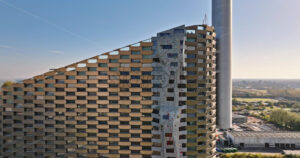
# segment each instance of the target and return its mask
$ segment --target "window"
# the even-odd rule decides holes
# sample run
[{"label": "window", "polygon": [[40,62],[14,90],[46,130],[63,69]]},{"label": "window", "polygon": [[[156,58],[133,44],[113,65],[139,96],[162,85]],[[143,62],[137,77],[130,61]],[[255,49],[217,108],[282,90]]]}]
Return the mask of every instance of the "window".
[{"label": "window", "polygon": [[140,109],[131,109],[131,112],[135,113],[139,113],[140,111]]},{"label": "window", "polygon": [[196,39],[194,38],[187,38],[187,42],[196,42]]},{"label": "window", "polygon": [[151,92],[152,91],[151,88],[144,88],[143,87],[142,92]]},{"label": "window", "polygon": [[174,149],[166,149],[166,152],[169,153],[174,153]]},{"label": "window", "polygon": [[118,100],[109,100],[109,104],[118,104]]},{"label": "window", "polygon": [[162,75],[153,75],[153,79],[156,80],[161,80],[162,79]]},{"label": "window", "polygon": [[44,83],[44,81],[40,79],[38,79],[34,81],[36,82],[34,83],[39,84]]},{"label": "window", "polygon": [[78,82],[76,83],[81,84],[85,84],[86,82],[86,80],[83,80],[81,79],[76,81]]},{"label": "window", "polygon": [[160,60],[159,58],[158,58],[153,58],[153,62],[158,62],[159,64]]},{"label": "window", "polygon": [[196,147],[194,146],[188,146],[187,149],[187,151],[196,151]]},{"label": "window", "polygon": [[140,84],[131,84],[131,87],[134,88],[140,88]]},{"label": "window", "polygon": [[189,34],[195,34],[196,31],[194,30],[186,30],[186,33]]},{"label": "window", "polygon": [[131,76],[131,79],[140,79],[140,76],[136,76],[135,75]]},{"label": "window", "polygon": [[129,88],[120,88],[120,92],[129,92]]},{"label": "window", "polygon": [[146,51],[149,50],[147,51],[152,50],[152,47],[150,46],[145,46],[141,48],[143,49],[142,50]]},{"label": "window", "polygon": [[129,59],[129,55],[120,55],[120,59]]},{"label": "window", "polygon": [[118,84],[109,84],[109,88],[118,88]]},{"label": "window", "polygon": [[82,76],[86,75],[87,74],[83,71],[79,71],[78,70],[77,75]]},{"label": "window", "polygon": [[67,76],[67,80],[75,80],[75,76]]},{"label": "window", "polygon": [[36,90],[34,91],[40,92],[44,91],[44,89],[39,87],[34,89]]},{"label": "window", "polygon": [[97,71],[97,68],[95,67],[88,67],[88,71]]},{"label": "window", "polygon": [[138,67],[131,67],[131,71],[140,71],[140,68]]},{"label": "window", "polygon": [[59,84],[63,84],[64,82],[64,80],[62,79],[56,79],[56,83]]},{"label": "window", "polygon": [[151,59],[152,57],[152,55],[143,55],[143,59]]},{"label": "window", "polygon": [[172,67],[177,67],[178,65],[178,63],[176,62],[171,62],[170,65]]},{"label": "window", "polygon": [[195,67],[196,65],[196,63],[187,63],[187,67]]},{"label": "window", "polygon": [[107,82],[107,80],[98,80],[98,83],[101,84],[106,84]]},{"label": "window", "polygon": [[204,43],[198,43],[198,47],[205,47],[206,44]]},{"label": "window", "polygon": [[123,67],[129,67],[129,64],[121,63],[120,66]]},{"label": "window", "polygon": [[115,75],[113,76],[109,76],[109,79],[114,80],[120,79],[118,78],[120,77]]},{"label": "window", "polygon": [[120,75],[129,75],[129,72],[127,71],[122,71],[121,70]]},{"label": "window", "polygon": [[33,84],[24,84],[25,88],[32,88],[33,86]]},{"label": "window", "polygon": [[151,80],[142,80],[143,85],[144,84],[151,83]]},{"label": "window", "polygon": [[105,63],[99,63],[99,67],[107,67],[107,64]]},{"label": "window", "polygon": [[140,55],[140,51],[131,51],[131,54],[134,55]]},{"label": "window", "polygon": [[118,59],[109,59],[109,62],[112,63],[118,63]]},{"label": "window", "polygon": [[106,76],[107,74],[107,72],[105,71],[101,71],[97,73],[101,76]]},{"label": "window", "polygon": [[46,88],[54,88],[54,84],[46,84]]},{"label": "window", "polygon": [[160,96],[160,92],[153,92],[153,96]]},{"label": "window", "polygon": [[178,54],[176,53],[168,53],[167,56],[168,54],[168,58],[177,58]]},{"label": "window", "polygon": [[120,108],[123,109],[129,109],[129,105],[122,105],[121,103]]},{"label": "window", "polygon": [[192,58],[196,58],[196,55],[194,54],[187,54],[187,58],[191,59]]},{"label": "window", "polygon": [[187,75],[196,75],[198,73],[194,71],[189,71],[188,70]]},{"label": "window", "polygon": [[138,59],[131,59],[131,62],[134,63],[140,63],[140,60]]},{"label": "window", "polygon": [[167,101],[174,101],[174,97],[167,97]]},{"label": "window", "polygon": [[129,80],[120,80],[121,85],[123,83],[124,84],[129,83]]},{"label": "window", "polygon": [[89,75],[88,78],[90,80],[96,80],[97,78],[97,76],[91,75]]},{"label": "window", "polygon": [[160,84],[153,84],[153,88],[162,88],[162,85]]},{"label": "window", "polygon": [[108,112],[118,112],[118,109],[112,108],[108,110],[110,111]]},{"label": "window", "polygon": [[161,45],[161,48],[164,49],[172,49],[172,45]]},{"label": "window", "polygon": [[118,68],[116,67],[111,67],[110,66],[109,71],[118,71]]},{"label": "window", "polygon": [[86,89],[84,88],[77,88],[77,91],[80,92],[86,92]]},{"label": "window", "polygon": [[142,75],[151,75],[151,71],[144,71],[143,70]]}]

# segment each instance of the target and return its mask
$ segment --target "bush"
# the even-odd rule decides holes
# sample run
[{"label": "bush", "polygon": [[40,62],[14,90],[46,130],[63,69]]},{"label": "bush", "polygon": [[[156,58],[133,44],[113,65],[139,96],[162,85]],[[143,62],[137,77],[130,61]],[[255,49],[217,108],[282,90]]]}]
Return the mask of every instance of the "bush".
[{"label": "bush", "polygon": [[224,158],[285,158],[281,155],[272,156],[268,155],[256,154],[244,153],[236,153],[232,154],[224,154],[219,157]]}]

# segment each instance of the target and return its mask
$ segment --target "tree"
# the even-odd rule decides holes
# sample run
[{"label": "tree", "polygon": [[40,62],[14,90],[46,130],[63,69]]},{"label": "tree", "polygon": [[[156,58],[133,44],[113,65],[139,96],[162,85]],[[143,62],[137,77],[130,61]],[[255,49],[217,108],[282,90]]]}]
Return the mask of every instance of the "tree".
[{"label": "tree", "polygon": [[14,82],[10,81],[7,81],[3,83],[1,87],[3,88],[6,87],[12,86]]},{"label": "tree", "polygon": [[296,130],[299,131],[300,129],[300,115],[296,113],[285,111],[287,110],[277,109],[275,110],[273,110],[270,115],[269,120],[271,122],[278,126],[287,128],[292,130]]}]

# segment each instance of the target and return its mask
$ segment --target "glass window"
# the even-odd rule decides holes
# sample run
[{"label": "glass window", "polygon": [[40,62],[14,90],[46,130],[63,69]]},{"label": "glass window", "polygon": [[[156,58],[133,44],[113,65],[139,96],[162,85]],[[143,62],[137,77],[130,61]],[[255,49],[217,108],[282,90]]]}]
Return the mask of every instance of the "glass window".
[{"label": "glass window", "polygon": [[152,47],[150,46],[146,46],[142,47],[142,50],[152,50]]},{"label": "glass window", "polygon": [[172,45],[161,45],[161,48],[164,49],[172,49]]},{"label": "glass window", "polygon": [[109,62],[112,63],[118,63],[118,59],[109,59]]},{"label": "glass window", "polygon": [[171,62],[170,65],[172,67],[177,67],[178,65],[178,63],[176,62]]},{"label": "glass window", "polygon": [[87,74],[83,71],[79,71],[78,70],[77,75],[82,76],[86,75]]},{"label": "glass window", "polygon": [[140,53],[140,51],[131,51],[131,54],[134,55],[139,55]]},{"label": "glass window", "polygon": [[129,55],[122,55],[121,54],[120,59],[129,59]]},{"label": "glass window", "polygon": [[116,67],[111,67],[110,66],[109,71],[118,71],[118,68]]},{"label": "glass window", "polygon": [[143,59],[151,59],[152,57],[152,55],[143,55]]},{"label": "glass window", "polygon": [[187,38],[187,42],[196,42],[196,39],[194,38]]},{"label": "glass window", "polygon": [[99,67],[107,67],[107,64],[105,63],[99,63]]},{"label": "glass window", "polygon": [[75,78],[75,76],[67,76],[67,79],[70,80],[74,80]]},{"label": "glass window", "polygon": [[168,53],[168,58],[177,58],[178,54],[176,53]]},{"label": "glass window", "polygon": [[88,67],[88,71],[97,71],[97,68],[95,67]]},{"label": "glass window", "polygon": [[131,59],[131,62],[134,63],[140,63],[140,60],[138,59]]},{"label": "glass window", "polygon": [[138,67],[131,67],[131,71],[140,71],[140,68]]}]

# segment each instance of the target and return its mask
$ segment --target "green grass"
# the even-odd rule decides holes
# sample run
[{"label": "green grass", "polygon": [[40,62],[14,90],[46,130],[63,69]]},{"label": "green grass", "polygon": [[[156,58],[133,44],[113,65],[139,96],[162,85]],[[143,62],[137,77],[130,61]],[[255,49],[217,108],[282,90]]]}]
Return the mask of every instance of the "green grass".
[{"label": "green grass", "polygon": [[234,87],[233,92],[242,92],[251,94],[259,96],[263,96],[268,94],[268,91],[267,90],[263,90],[251,89],[243,89],[235,88]]},{"label": "green grass", "polygon": [[240,102],[261,102],[259,101],[266,102],[278,102],[278,100],[266,98],[232,98],[235,99]]}]

